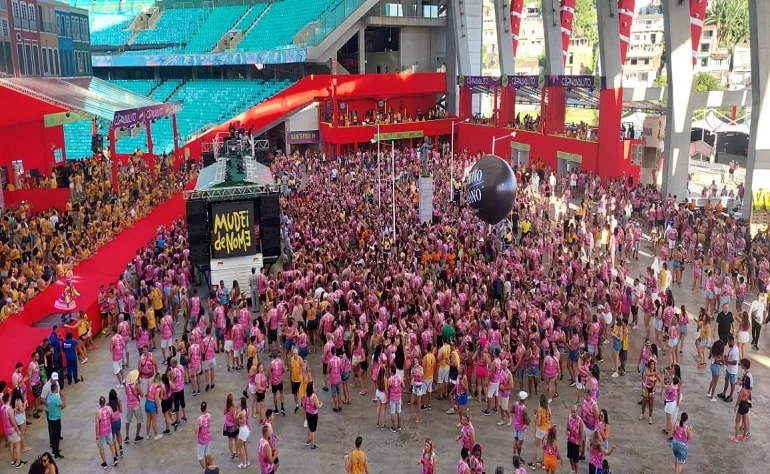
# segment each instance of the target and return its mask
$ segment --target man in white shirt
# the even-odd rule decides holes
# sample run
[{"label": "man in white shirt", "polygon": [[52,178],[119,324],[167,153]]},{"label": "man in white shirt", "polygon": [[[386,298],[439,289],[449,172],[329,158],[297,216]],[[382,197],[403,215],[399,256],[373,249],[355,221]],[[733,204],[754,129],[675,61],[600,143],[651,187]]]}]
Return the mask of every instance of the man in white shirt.
[{"label": "man in white shirt", "polygon": [[760,293],[755,301],[750,305],[749,314],[751,318],[752,330],[752,338],[751,345],[755,350],[759,350],[758,343],[760,333],[762,325],[765,319],[766,305],[766,301],[767,295],[763,293]]},{"label": "man in white shirt", "polygon": [[[722,394],[717,395],[719,398],[728,403],[733,401],[733,396],[739,370],[739,351],[736,345],[734,336],[731,333],[728,338],[728,346],[725,358],[725,380]],[[729,384],[730,388],[730,392],[729,397],[725,395]]]}]

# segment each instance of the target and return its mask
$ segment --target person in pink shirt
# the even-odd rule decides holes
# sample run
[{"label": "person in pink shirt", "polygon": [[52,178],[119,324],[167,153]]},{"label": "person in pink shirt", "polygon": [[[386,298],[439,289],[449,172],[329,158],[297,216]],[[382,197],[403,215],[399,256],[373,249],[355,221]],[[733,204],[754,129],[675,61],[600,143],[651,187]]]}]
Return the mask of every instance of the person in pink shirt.
[{"label": "person in pink shirt", "polygon": [[340,357],[342,349],[336,350],[331,357],[328,364],[329,370],[329,376],[331,388],[331,393],[334,405],[333,412],[339,412],[342,410],[341,403],[342,381],[342,363]]},{"label": "person in pink shirt", "polygon": [[118,381],[118,388],[122,388],[124,383],[123,372],[123,363],[125,348],[124,342],[122,337],[117,330],[117,325],[113,329],[114,334],[112,337],[110,344],[110,351],[112,355],[112,362],[113,372]]},{"label": "person in pink shirt", "polygon": [[280,413],[285,416],[283,382],[283,376],[285,369],[280,354],[271,361],[269,369],[269,375],[273,397],[274,407],[274,411],[278,413],[278,400],[280,397],[280,404],[281,408]]},{"label": "person in pink shirt", "polygon": [[161,344],[161,349],[164,362],[167,357],[167,351],[171,348],[173,343],[174,329],[174,323],[171,315],[167,313],[166,315],[162,317],[160,322]]},{"label": "person in pink shirt", "polygon": [[391,432],[402,431],[401,419],[402,403],[402,394],[404,385],[404,381],[398,373],[394,372],[388,380],[388,389],[390,406],[391,422]]},{"label": "person in pink shirt", "polygon": [[[176,359],[172,359],[170,368],[167,373],[171,387],[173,402],[173,408],[171,413],[172,425],[175,432],[181,423],[187,423],[186,412],[186,407],[184,393],[185,380],[184,379],[184,371],[181,366],[180,368]],[[181,419],[180,416],[180,409],[181,411]]]},{"label": "person in pink shirt", "polygon": [[197,441],[196,452],[197,458],[203,470],[206,470],[206,466],[205,457],[210,453],[211,430],[211,417],[207,410],[207,406],[206,401],[202,402],[200,407],[201,413],[196,422],[195,429]]},{"label": "person in pink shirt", "polygon": [[[248,326],[248,318],[245,326],[244,326],[240,319],[231,327],[231,334],[233,349],[233,354],[232,356],[235,370],[242,370],[244,365],[243,358],[243,349],[245,341],[244,327],[249,327]],[[248,309],[246,309],[246,310],[248,314]]]},{"label": "person in pink shirt", "polygon": [[189,355],[188,374],[192,387],[192,395],[197,396],[200,392],[201,385],[200,384],[200,375],[202,371],[201,367],[202,365],[202,353],[200,344],[196,343],[192,343],[189,347]]},{"label": "person in pink shirt", "polygon": [[211,334],[211,327],[206,328],[206,335],[201,344],[201,350],[203,359],[202,368],[204,374],[206,385],[204,390],[208,391],[215,388],[215,369],[216,361],[215,357],[216,351],[216,346],[217,342]]},{"label": "person in pink shirt", "polygon": [[[123,346],[127,347],[129,341],[131,336],[130,317],[124,316],[124,320],[117,324],[117,332],[123,339]],[[125,356],[124,359],[125,359],[123,363],[124,367],[128,367],[130,363],[130,355],[129,351],[124,351]]]},{"label": "person in pink shirt", "polygon": [[[198,320],[202,314],[202,307],[200,299],[197,289],[192,289],[192,295],[193,295],[190,299],[190,319],[193,325],[193,326],[197,325]],[[187,328],[185,326],[185,331]]]},{"label": "person in pink shirt", "polygon": [[105,448],[109,445],[113,458],[113,466],[118,466],[118,461],[117,454],[112,434],[111,423],[113,412],[111,407],[107,404],[104,396],[99,397],[99,405],[100,407],[95,416],[95,431],[97,444],[102,462],[101,467],[106,469],[108,465],[105,456]]}]

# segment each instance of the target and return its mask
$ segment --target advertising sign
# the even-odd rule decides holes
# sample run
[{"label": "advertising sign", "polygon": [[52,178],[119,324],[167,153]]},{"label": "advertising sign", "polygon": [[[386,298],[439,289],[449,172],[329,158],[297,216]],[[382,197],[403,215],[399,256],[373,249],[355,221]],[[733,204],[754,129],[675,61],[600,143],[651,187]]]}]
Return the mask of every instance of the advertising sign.
[{"label": "advertising sign", "polygon": [[254,255],[256,251],[256,228],[254,210],[254,205],[252,201],[244,201],[242,202],[218,203],[212,204],[211,209],[212,235],[211,239],[212,253],[212,258],[217,259]]}]

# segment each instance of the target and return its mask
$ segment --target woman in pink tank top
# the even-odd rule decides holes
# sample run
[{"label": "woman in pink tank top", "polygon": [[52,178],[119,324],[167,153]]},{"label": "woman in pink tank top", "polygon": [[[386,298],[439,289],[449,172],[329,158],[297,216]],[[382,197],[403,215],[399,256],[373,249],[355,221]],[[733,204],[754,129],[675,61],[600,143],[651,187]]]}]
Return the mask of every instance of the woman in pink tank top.
[{"label": "woman in pink tank top", "polygon": [[240,454],[236,450],[236,441],[238,430],[236,420],[236,410],[234,404],[234,398],[232,393],[228,393],[223,414],[224,415],[223,436],[227,437],[228,441],[228,449],[231,462]]},{"label": "woman in pink tank top", "polygon": [[318,421],[318,416],[319,410],[323,403],[318,398],[314,391],[313,381],[312,381],[307,384],[306,390],[305,409],[308,431],[306,445],[311,447],[312,450],[316,449],[316,445],[314,440],[314,436],[317,429]]}]

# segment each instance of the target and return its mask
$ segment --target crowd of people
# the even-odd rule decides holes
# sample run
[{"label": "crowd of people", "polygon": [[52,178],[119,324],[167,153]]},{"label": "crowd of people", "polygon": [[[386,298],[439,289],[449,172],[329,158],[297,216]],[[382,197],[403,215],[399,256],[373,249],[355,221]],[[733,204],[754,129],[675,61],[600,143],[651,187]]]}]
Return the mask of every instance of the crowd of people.
[{"label": "crowd of people", "polygon": [[78,263],[94,254],[99,248],[149,213],[156,205],[167,200],[190,177],[184,167],[177,172],[167,172],[173,165],[171,161],[159,161],[154,164],[156,170],[151,173],[150,166],[139,154],[134,154],[127,166],[120,169],[118,192],[113,189],[110,164],[102,159],[93,158],[71,164],[70,182],[73,194],[82,198],[68,201],[65,209],[33,209],[30,203],[24,202],[17,209],[5,213],[0,221],[0,239],[2,246],[0,253],[0,322],[19,311],[26,302],[59,278],[71,272]]},{"label": "crowd of people", "polygon": [[[684,374],[678,357],[692,328],[702,370],[712,373],[709,396],[736,406],[733,442],[749,439],[753,382],[746,344],[757,350],[760,330],[767,323],[766,290],[768,271],[767,235],[749,236],[746,223],[703,212],[624,176],[604,182],[591,173],[574,171],[558,177],[546,165],[515,169],[520,185],[511,218],[493,227],[479,222],[464,202],[461,183],[449,181],[451,163],[458,178],[477,158],[463,153],[453,159],[432,152],[431,173],[435,181],[432,221],[419,223],[417,179],[422,173],[419,149],[396,150],[395,177],[386,170],[378,181],[377,157],[367,153],[348,154],[333,162],[278,155],[272,167],[275,174],[291,174],[298,183],[281,197],[283,243],[290,253],[279,272],[254,271],[248,282],[219,283],[199,293],[191,271],[184,224],[177,223],[144,248],[117,283],[104,290],[99,302],[117,384],[94,408],[94,428],[102,467],[118,464],[126,442],[157,441],[188,423],[185,399],[207,393],[209,398],[195,407],[196,456],[202,471],[214,474],[212,410],[222,410],[228,454],[241,470],[258,463],[261,474],[278,472],[281,438],[275,418],[293,409],[307,428],[306,447],[314,451],[322,412],[345,413],[358,397],[371,396],[373,429],[398,433],[414,423],[428,423],[432,408],[457,416],[458,474],[490,472],[475,431],[511,426],[515,474],[522,474],[527,466],[555,473],[566,460],[574,473],[585,460],[589,473],[610,473],[608,459],[615,450],[609,413],[600,394],[601,377],[639,377],[639,419],[653,425],[656,395],[664,397],[665,429],[677,474],[682,470],[694,432],[688,413],[681,410]],[[31,407],[7,404],[1,413],[6,434],[24,430],[11,413],[48,409],[49,428],[67,401],[52,388],[63,375],[56,363],[58,337],[51,336],[27,365],[20,363],[10,389],[38,391],[40,363],[53,357],[49,381]],[[675,303],[685,268],[692,267],[695,289],[704,291],[701,311]],[[242,373],[242,386],[211,399],[223,358],[226,370]],[[437,461],[432,439],[426,439],[418,463],[423,474],[435,474]],[[352,474],[369,471],[360,439],[344,463]],[[572,409],[566,420],[555,420],[550,406],[557,397],[568,400]],[[630,261],[639,260],[642,244],[653,256],[643,275],[633,275]],[[54,458],[62,458],[56,427],[50,435]],[[628,354],[632,337],[644,341],[639,356]],[[473,398],[483,407],[479,419],[467,407]],[[760,295],[747,311],[744,304],[754,294]],[[537,409],[530,411],[526,401],[537,400]]]}]

